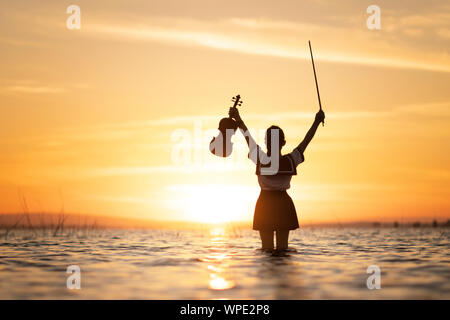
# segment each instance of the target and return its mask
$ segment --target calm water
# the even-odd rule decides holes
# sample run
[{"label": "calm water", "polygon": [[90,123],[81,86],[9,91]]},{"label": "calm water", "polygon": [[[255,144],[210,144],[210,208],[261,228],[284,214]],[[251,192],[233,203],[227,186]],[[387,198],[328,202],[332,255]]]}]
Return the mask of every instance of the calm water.
[{"label": "calm water", "polygon": [[[0,239],[0,299],[171,299],[346,299],[350,298],[373,299],[450,299],[450,271],[449,230],[425,228],[419,229],[306,229],[294,231],[291,237],[292,252],[283,257],[275,257],[260,251],[257,233],[249,230],[230,236],[217,231],[145,231],[119,230],[97,231],[85,234],[55,237],[27,232],[17,232],[6,239]],[[81,290],[66,289],[67,265],[78,265],[81,269]],[[366,270],[369,265],[378,265],[381,269],[381,290],[368,290],[366,284],[367,275]]]}]

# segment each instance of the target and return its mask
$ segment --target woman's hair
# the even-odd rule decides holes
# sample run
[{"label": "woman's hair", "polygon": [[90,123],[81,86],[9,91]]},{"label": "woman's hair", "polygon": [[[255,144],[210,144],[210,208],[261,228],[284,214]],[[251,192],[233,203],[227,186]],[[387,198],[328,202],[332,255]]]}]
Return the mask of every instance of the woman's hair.
[{"label": "woman's hair", "polygon": [[273,125],[266,130],[265,139],[266,144],[267,148],[267,153],[269,157],[271,154],[271,137],[273,131],[271,130],[277,130],[278,132],[278,140],[279,138],[278,145],[278,146],[281,151],[282,146],[284,146],[285,142],[285,136],[283,131],[280,127]]}]

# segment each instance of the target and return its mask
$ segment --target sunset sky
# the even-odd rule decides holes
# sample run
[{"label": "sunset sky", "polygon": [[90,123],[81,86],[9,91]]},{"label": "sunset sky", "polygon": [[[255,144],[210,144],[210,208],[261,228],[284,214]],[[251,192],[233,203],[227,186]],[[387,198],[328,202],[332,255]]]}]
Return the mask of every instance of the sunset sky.
[{"label": "sunset sky", "polygon": [[[308,45],[311,39],[326,120],[307,150],[289,192],[296,204],[300,223],[367,221],[406,221],[450,218],[450,5],[448,1],[372,1],[356,0],[334,1],[242,1],[182,0],[12,1],[0,0],[0,213],[21,212],[18,191],[27,198],[30,211],[58,212],[63,202],[65,211],[155,220],[182,220],[208,222],[251,220],[259,189],[254,167],[247,158],[245,141],[239,133],[234,137],[235,151],[230,158],[222,159],[209,154],[208,146],[220,119],[227,114],[231,97],[239,93],[244,101],[240,111],[243,119],[262,145],[264,130],[273,123],[283,128],[287,137],[286,153],[296,147],[310,126],[318,107]],[[366,28],[367,7],[373,3],[381,7],[381,31]],[[81,30],[68,30],[66,9],[71,3],[81,7]],[[185,163],[173,162],[174,148],[180,148],[180,134],[190,138],[183,140]]]}]

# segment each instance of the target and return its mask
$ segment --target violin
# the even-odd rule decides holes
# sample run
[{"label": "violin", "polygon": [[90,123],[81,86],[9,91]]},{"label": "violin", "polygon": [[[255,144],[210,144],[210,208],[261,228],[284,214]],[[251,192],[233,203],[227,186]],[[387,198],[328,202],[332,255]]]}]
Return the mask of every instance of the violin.
[{"label": "violin", "polygon": [[[221,119],[219,123],[219,132],[217,136],[212,138],[209,146],[209,150],[216,156],[227,157],[232,153],[233,149],[233,144],[231,140],[237,129],[238,125],[236,121],[229,117]],[[230,100],[234,103],[232,107],[242,106],[242,101],[240,95],[237,95]]]}]

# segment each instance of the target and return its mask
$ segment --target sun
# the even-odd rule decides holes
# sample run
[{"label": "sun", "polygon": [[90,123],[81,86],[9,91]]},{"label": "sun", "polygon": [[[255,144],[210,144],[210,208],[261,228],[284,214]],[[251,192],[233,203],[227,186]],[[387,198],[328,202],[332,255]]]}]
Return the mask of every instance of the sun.
[{"label": "sun", "polygon": [[175,197],[178,208],[187,220],[197,222],[218,224],[233,221],[238,221],[249,220],[253,213],[253,208],[257,195],[257,190],[251,187],[247,187],[231,185],[174,185],[169,188],[176,193]]}]

